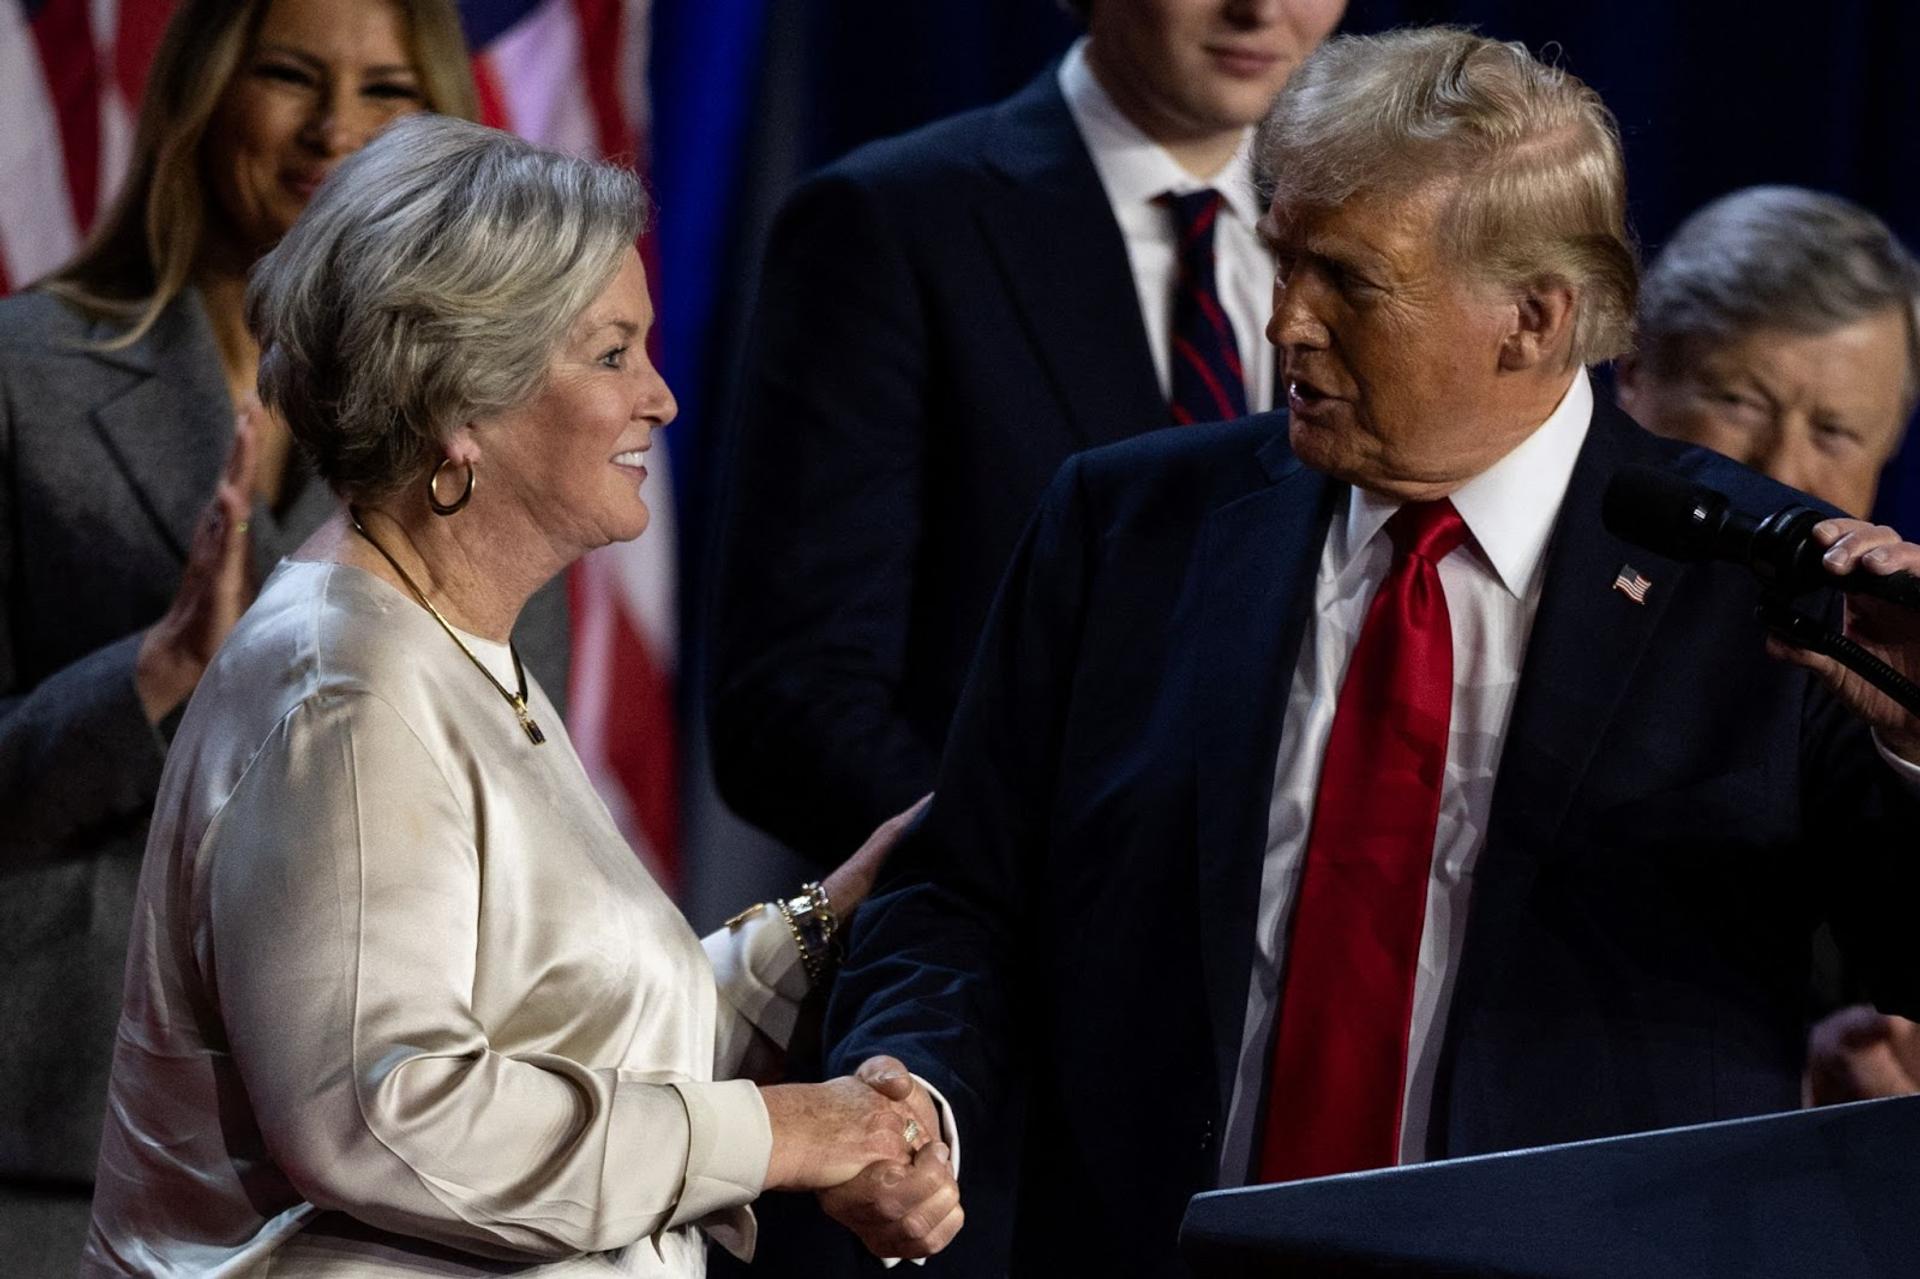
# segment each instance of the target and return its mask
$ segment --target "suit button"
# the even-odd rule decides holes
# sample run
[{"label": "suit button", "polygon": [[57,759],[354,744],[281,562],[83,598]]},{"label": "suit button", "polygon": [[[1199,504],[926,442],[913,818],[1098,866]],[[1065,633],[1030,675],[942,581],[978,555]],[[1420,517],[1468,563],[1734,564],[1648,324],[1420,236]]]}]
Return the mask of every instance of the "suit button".
[{"label": "suit button", "polygon": [[1198,1148],[1203,1152],[1211,1148],[1214,1136],[1214,1123],[1209,1119],[1203,1125]]}]

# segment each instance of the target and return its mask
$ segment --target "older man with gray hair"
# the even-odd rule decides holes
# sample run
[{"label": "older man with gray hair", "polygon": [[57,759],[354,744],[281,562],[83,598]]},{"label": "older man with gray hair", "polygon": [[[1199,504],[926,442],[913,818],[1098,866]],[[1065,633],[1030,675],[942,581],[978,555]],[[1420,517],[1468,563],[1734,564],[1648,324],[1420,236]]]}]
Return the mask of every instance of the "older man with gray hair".
[{"label": "older man with gray hair", "polygon": [[1716,450],[1861,518],[1871,510],[1881,472],[1896,452],[1920,394],[1920,265],[1879,218],[1843,198],[1793,187],[1754,187],[1727,195],[1696,212],[1679,228],[1647,273],[1639,309],[1640,351],[1620,364],[1620,405],[1655,432]]},{"label": "older man with gray hair", "polygon": [[[1652,436],[1592,394],[1585,367],[1626,347],[1636,278],[1617,129],[1591,89],[1521,49],[1448,28],[1331,41],[1299,69],[1260,132],[1278,271],[1269,335],[1283,359],[1290,412],[1146,437],[1076,457],[1059,474],[1013,561],[962,700],[931,808],[895,854],[900,877],[862,912],[829,1015],[837,1063],[887,1051],[939,1086],[971,1146],[1013,1142],[1022,1161],[1011,1274],[1175,1275],[1179,1213],[1194,1191],[1613,1134],[1794,1107],[1799,1096],[1808,933],[1827,916],[1883,1003],[1920,1009],[1920,979],[1903,907],[1920,888],[1910,832],[1920,815],[1920,720],[1764,643],[1753,576],[1731,565],[1681,565],[1618,541],[1600,523],[1601,494],[1631,464],[1677,469],[1762,510],[1795,495],[1725,459]],[[1821,525],[1834,570],[1920,567],[1920,548],[1855,520]],[[1920,620],[1860,605],[1854,637],[1920,675]],[[1004,1187],[981,1185],[970,1153],[962,1191],[983,1210]]]},{"label": "older man with gray hair", "polygon": [[[1801,188],[1762,185],[1731,193],[1698,210],[1682,224],[1649,268],[1640,294],[1638,351],[1619,362],[1616,394],[1623,409],[1660,434],[1712,449],[1862,518],[1873,506],[1881,473],[1897,452],[1920,395],[1920,265],[1879,217],[1844,198]],[[1856,1004],[1825,1018],[1811,1033],[1808,1097],[1821,1104],[1920,1092],[1920,1025]],[[1831,948],[1822,940],[1822,987],[1838,987]]]}]

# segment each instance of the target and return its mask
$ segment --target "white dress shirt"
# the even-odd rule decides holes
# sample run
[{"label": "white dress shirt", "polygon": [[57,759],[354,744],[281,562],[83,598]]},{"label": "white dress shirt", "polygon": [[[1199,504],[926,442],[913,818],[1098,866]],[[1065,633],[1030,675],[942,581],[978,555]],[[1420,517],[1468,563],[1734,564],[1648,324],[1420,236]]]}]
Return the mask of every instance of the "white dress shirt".
[{"label": "white dress shirt", "polygon": [[[1484,845],[1494,781],[1542,587],[1548,542],[1591,419],[1594,396],[1582,370],[1548,419],[1512,452],[1451,496],[1471,536],[1438,566],[1448,605],[1454,657],[1450,734],[1415,981],[1400,1148],[1402,1163],[1422,1160],[1441,1038],[1464,942],[1475,861]],[[1257,1120],[1270,1066],[1270,1044],[1293,905],[1297,895],[1326,747],[1344,674],[1372,599],[1389,572],[1393,548],[1383,526],[1401,504],[1357,489],[1329,528],[1315,582],[1313,619],[1303,638],[1288,697],[1271,802],[1247,1011],[1222,1151],[1222,1185],[1243,1185],[1258,1147]]]},{"label": "white dress shirt", "polygon": [[1120,111],[1087,64],[1084,37],[1071,48],[1059,68],[1058,82],[1079,133],[1087,147],[1125,241],[1151,353],[1163,395],[1171,395],[1171,334],[1178,269],[1177,234],[1171,211],[1154,201],[1169,191],[1182,194],[1213,186],[1225,199],[1215,226],[1216,288],[1236,334],[1249,409],[1257,413],[1275,406],[1276,354],[1263,335],[1272,310],[1273,259],[1254,229],[1262,213],[1253,183],[1251,152],[1253,129],[1246,130],[1238,150],[1217,174],[1195,177]]}]

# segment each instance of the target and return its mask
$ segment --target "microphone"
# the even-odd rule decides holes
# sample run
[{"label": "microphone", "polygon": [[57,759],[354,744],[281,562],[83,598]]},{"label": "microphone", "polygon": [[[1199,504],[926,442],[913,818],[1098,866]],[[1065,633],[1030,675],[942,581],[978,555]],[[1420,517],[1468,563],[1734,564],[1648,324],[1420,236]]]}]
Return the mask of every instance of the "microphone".
[{"label": "microphone", "polygon": [[1767,585],[1786,595],[1801,595],[1826,587],[1870,596],[1920,611],[1920,579],[1907,571],[1881,576],[1859,569],[1842,576],[1827,572],[1822,563],[1825,550],[1811,535],[1811,529],[1828,516],[1808,507],[1792,503],[1759,518],[1733,509],[1729,497],[1683,476],[1654,467],[1623,467],[1611,480],[1603,497],[1602,518],[1606,528],[1621,539],[1682,562],[1726,561],[1748,567]]}]

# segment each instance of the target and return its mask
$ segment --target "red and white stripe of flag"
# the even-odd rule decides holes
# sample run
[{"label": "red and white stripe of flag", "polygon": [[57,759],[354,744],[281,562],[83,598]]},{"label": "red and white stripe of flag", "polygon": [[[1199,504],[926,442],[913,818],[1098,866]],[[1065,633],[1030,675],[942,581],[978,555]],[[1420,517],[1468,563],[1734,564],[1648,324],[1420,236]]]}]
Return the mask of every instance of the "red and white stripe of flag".
[{"label": "red and white stripe of flag", "polygon": [[1637,604],[1644,604],[1652,581],[1639,573],[1631,564],[1622,566],[1612,585],[1612,589],[1620,592]]},{"label": "red and white stripe of flag", "polygon": [[[574,632],[569,727],[575,746],[622,831],[663,884],[677,883],[680,840],[675,685],[678,645],[676,540],[669,449],[657,434],[648,461],[649,530],[637,542],[600,549],[575,566],[570,583]],[[475,56],[483,119],[547,145],[580,153],[638,163],[646,134],[647,4],[642,0],[544,0]]]},{"label": "red and white stripe of flag", "polygon": [[100,208],[111,199],[125,170],[147,67],[174,0],[45,0],[30,21],[22,0],[0,0],[0,165],[0,295],[39,277],[71,257]]}]

